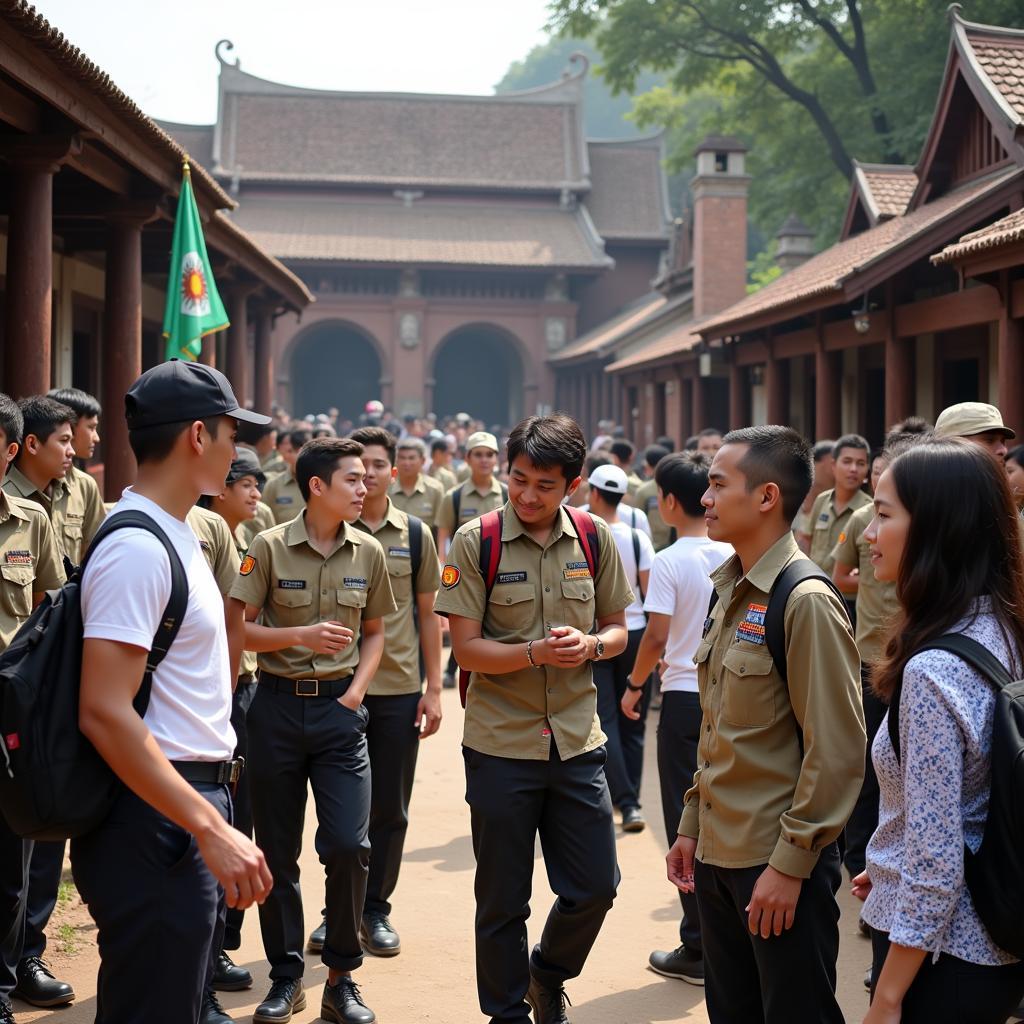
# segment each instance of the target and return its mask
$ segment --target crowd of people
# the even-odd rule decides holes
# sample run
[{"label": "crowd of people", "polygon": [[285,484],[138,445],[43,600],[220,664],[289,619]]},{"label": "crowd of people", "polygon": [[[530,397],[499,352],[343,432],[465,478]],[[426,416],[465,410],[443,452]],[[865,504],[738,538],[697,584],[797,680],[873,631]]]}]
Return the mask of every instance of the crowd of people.
[{"label": "crowd of people", "polygon": [[[0,646],[7,647],[42,596],[80,572],[83,632],[79,727],[124,784],[107,819],[70,845],[73,878],[98,928],[97,1024],[230,1024],[216,993],[252,987],[252,973],[233,962],[245,911],[256,904],[271,983],[253,1021],[283,1023],[305,1007],[305,950],[318,953],[329,971],[319,1015],[338,1024],[371,1024],[376,1018],[353,975],[365,957],[402,954],[393,914],[420,744],[441,726],[443,689],[458,687],[465,710],[462,744],[476,876],[476,983],[481,1011],[494,1024],[568,1024],[566,984],[581,973],[619,886],[615,820],[626,834],[648,827],[640,796],[647,717],[657,711],[657,767],[668,878],[680,895],[679,945],[649,953],[651,970],[704,988],[712,1024],[843,1021],[836,994],[841,874],[845,866],[872,949],[864,1022],[1002,1024],[1024,1000],[1024,924],[1000,947],[964,873],[988,834],[997,689],[946,635],[982,645],[1015,680],[1024,675],[1024,452],[994,406],[970,402],[894,425],[877,451],[857,433],[813,443],[780,424],[660,439],[638,452],[623,428],[605,420],[591,439],[566,415],[532,416],[507,431],[464,415],[395,418],[376,400],[352,423],[333,411],[299,420],[241,409],[225,377],[209,366],[173,361],[146,371],[124,398],[138,479],[109,510],[89,472],[104,412],[93,397],[72,388],[0,403]],[[0,1021],[14,1021],[11,997],[46,1008],[69,1004],[76,994],[42,960],[66,845],[22,840],[0,818],[0,883],[6,916],[0,961]],[[297,869],[309,788],[313,792],[325,900],[320,922],[306,933]],[[155,670],[144,715],[135,704],[180,571],[188,581],[187,611]],[[532,951],[526,930],[537,837],[556,899]],[[125,527],[89,547],[107,516],[129,511],[144,515],[157,531]]]}]

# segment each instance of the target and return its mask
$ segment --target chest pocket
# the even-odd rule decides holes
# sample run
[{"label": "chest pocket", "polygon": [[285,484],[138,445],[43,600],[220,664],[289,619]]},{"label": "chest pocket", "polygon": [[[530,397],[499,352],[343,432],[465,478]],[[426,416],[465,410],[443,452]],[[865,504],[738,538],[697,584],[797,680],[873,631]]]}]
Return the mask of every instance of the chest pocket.
[{"label": "chest pocket", "polygon": [[412,598],[412,570],[411,559],[406,557],[387,556],[387,568],[395,601],[400,609]]},{"label": "chest pocket", "polygon": [[490,623],[500,631],[507,633],[519,633],[529,630],[534,622],[536,597],[535,588],[531,583],[496,585],[490,595],[488,605],[488,616]]},{"label": "chest pocket", "polygon": [[752,728],[767,727],[774,723],[776,715],[775,698],[775,682],[772,677],[773,659],[768,651],[755,651],[732,646],[724,655],[722,677],[723,691],[721,709],[722,718],[731,725]]},{"label": "chest pocket", "polygon": [[594,624],[595,600],[595,591],[593,579],[580,579],[578,580],[563,580],[561,584],[563,616],[566,624],[588,633]]},{"label": "chest pocket", "polygon": [[308,587],[304,589],[296,589],[284,588],[275,585],[272,589],[271,598],[274,608],[274,617],[280,625],[295,626],[307,625],[315,621],[311,608],[313,597],[312,592]]},{"label": "chest pocket", "polygon": [[79,523],[75,523],[65,522],[63,526],[63,533],[65,550],[71,560],[77,563],[80,559],[81,549],[83,534],[83,526]]},{"label": "chest pocket", "polygon": [[31,566],[13,565],[0,565],[0,574],[3,580],[3,606],[8,613],[20,618],[26,618],[30,615],[32,608],[32,592],[33,570]]}]

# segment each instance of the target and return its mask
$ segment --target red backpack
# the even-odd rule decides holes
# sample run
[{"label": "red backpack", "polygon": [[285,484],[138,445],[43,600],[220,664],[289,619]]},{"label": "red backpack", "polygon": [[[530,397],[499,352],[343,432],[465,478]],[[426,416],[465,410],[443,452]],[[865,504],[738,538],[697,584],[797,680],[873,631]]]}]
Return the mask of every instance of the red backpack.
[{"label": "red backpack", "polygon": [[[502,510],[498,509],[481,515],[480,542],[480,571],[485,583],[485,604],[489,600],[497,575],[500,561],[503,518]],[[597,529],[594,520],[589,513],[567,504],[564,508],[575,528],[592,578],[596,580],[599,562],[599,546]],[[462,707],[466,706],[467,694],[471,673],[459,667],[459,688]]]}]

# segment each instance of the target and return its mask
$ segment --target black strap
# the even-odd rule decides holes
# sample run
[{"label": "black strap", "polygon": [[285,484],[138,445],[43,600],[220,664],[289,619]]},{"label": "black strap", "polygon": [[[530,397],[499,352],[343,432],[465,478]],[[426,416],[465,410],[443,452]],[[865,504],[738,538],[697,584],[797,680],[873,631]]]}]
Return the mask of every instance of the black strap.
[{"label": "black strap", "polygon": [[501,490],[503,504],[508,502],[508,488],[504,483],[498,482]]},{"label": "black strap", "polygon": [[423,522],[418,518],[409,513],[408,520],[410,551],[410,556],[412,571],[413,592],[415,593],[415,588],[422,559],[422,538]]},{"label": "black strap", "polygon": [[[977,641],[962,633],[940,635],[919,648],[915,654],[930,650],[942,650],[953,654],[971,666],[1000,691],[1012,683],[1013,679],[1006,667],[992,652]],[[901,747],[899,731],[899,709],[902,686],[902,681],[897,684],[890,701],[887,719],[888,732],[898,763],[901,758]]]},{"label": "black strap", "polygon": [[126,528],[142,529],[156,537],[163,545],[167,554],[171,573],[171,592],[159,626],[155,634],[140,687],[132,705],[140,717],[145,715],[150,699],[153,673],[166,655],[178,632],[186,612],[188,600],[188,581],[186,571],[174,546],[160,526],[146,513],[136,510],[123,510],[108,517],[98,530],[89,547],[79,571],[83,574],[90,559],[102,541],[115,531]]},{"label": "black strap", "polygon": [[636,576],[637,586],[640,593],[641,603],[646,599],[640,577],[640,543],[638,531],[634,528],[631,528],[632,545],[633,549],[636,571]]},{"label": "black strap", "polygon": [[454,517],[454,526],[453,533],[459,528],[459,523],[461,504],[462,489],[463,485],[461,483],[454,491],[452,497]]}]

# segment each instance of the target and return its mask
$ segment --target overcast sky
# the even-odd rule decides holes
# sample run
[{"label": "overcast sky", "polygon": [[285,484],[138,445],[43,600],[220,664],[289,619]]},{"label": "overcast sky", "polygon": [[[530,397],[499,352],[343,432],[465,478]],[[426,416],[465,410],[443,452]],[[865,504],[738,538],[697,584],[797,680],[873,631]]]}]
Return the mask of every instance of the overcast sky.
[{"label": "overcast sky", "polygon": [[36,9],[107,72],[150,116],[187,123],[210,123],[215,119],[217,62],[213,50],[218,39],[231,38],[243,70],[268,79],[307,87],[350,90],[490,93],[511,62],[525,56],[531,47],[546,40],[547,0],[211,0],[204,4],[174,0],[108,0],[96,4],[75,0],[34,0]]}]

